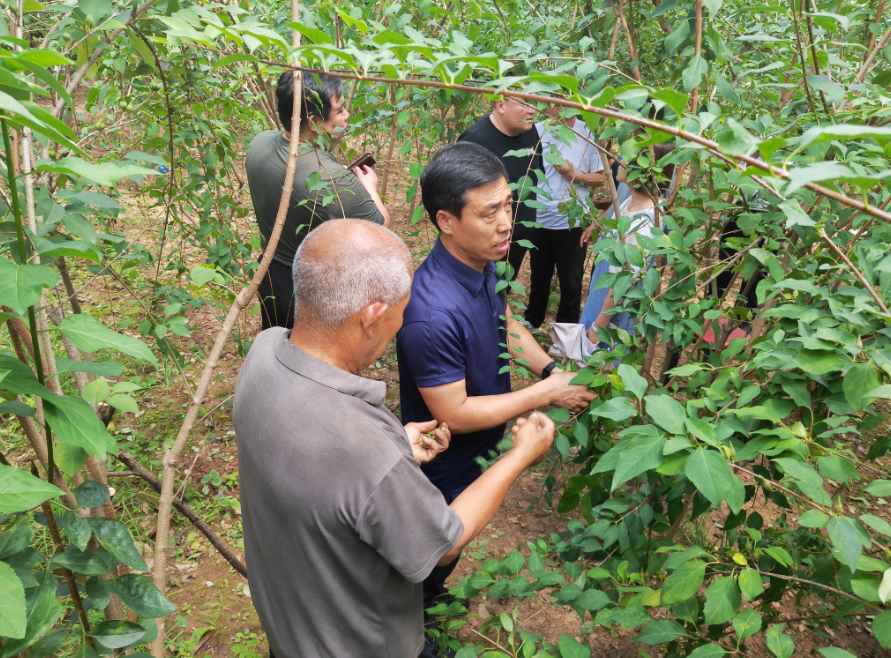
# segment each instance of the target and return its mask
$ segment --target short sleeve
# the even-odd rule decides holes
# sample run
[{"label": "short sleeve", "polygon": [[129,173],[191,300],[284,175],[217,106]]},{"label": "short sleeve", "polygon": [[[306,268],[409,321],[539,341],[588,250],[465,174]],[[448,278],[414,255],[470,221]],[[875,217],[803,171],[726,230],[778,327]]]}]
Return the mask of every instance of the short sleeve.
[{"label": "short sleeve", "polygon": [[400,348],[415,385],[420,388],[433,387],[460,381],[466,378],[466,362],[463,335],[454,319],[447,314],[433,310],[428,321],[418,321],[405,325],[399,333]]},{"label": "short sleeve", "polygon": [[327,196],[334,192],[334,198],[326,208],[327,214],[332,218],[345,218],[365,220],[382,225],[384,224],[384,218],[371,196],[356,176],[337,163],[330,165],[339,169],[329,172],[329,179],[333,184],[333,190],[322,192]]},{"label": "short sleeve", "polygon": [[367,500],[357,520],[356,530],[361,540],[373,548],[409,582],[418,583],[428,576],[441,557],[457,543],[465,529],[459,515],[447,505],[443,496],[421,471],[418,462],[407,452],[383,478]]},{"label": "short sleeve", "polygon": [[[591,143],[587,143],[588,147],[585,153],[584,160],[585,160],[583,169],[584,173],[596,173],[604,170],[602,159],[598,148]],[[586,129],[588,139],[594,142],[594,137],[589,130]]]}]

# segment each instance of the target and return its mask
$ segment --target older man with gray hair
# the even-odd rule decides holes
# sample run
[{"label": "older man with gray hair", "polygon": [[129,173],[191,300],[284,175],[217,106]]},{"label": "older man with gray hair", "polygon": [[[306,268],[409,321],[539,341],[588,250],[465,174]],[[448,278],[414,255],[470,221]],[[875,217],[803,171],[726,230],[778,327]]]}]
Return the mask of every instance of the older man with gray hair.
[{"label": "older man with gray hair", "polygon": [[365,221],[346,219],[326,222],[308,235],[297,252],[293,268],[296,312],[293,330],[272,327],[260,334],[249,351],[236,387],[234,417],[238,446],[244,540],[251,594],[274,655],[280,658],[319,656],[416,658],[424,651],[421,583],[436,565],[450,563],[488,523],[521,471],[545,457],[553,440],[554,424],[542,413],[517,421],[512,449],[449,505],[420,470],[420,465],[448,447],[449,428],[434,421],[403,426],[383,405],[387,385],[357,375],[381,355],[401,327],[403,311],[409,299],[412,274],[410,255],[402,241],[387,229]]}]

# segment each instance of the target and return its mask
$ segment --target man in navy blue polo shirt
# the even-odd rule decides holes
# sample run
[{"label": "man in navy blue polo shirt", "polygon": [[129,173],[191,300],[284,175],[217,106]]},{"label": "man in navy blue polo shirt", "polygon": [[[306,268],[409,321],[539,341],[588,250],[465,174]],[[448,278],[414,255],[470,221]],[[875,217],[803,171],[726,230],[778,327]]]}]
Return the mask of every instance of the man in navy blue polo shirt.
[{"label": "man in navy blue polo shirt", "polygon": [[[420,177],[424,206],[440,234],[427,260],[416,270],[411,296],[397,340],[402,418],[403,423],[436,419],[449,426],[452,436],[450,447],[422,469],[450,502],[482,473],[474,458],[488,455],[502,438],[508,421],[524,413],[548,405],[562,406],[575,413],[584,410],[594,396],[585,386],[569,385],[575,374],[558,370],[555,363],[516,319],[501,319],[508,314],[504,294],[496,291],[495,261],[501,260],[510,245],[513,200],[505,168],[499,159],[482,146],[464,141],[439,149]],[[524,358],[543,380],[522,390],[512,391],[509,372],[499,373],[508,362],[500,357],[505,343],[515,357]],[[444,583],[458,561],[435,569],[425,583],[425,606],[445,590]]]}]

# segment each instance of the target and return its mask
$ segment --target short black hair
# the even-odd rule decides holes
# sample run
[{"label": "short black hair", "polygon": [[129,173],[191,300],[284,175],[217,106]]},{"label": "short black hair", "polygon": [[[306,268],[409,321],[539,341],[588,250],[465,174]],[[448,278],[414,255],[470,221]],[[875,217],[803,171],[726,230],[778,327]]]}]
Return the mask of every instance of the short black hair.
[{"label": "short black hair", "polygon": [[467,190],[478,188],[494,182],[501,178],[509,182],[508,174],[501,160],[485,147],[471,142],[460,142],[439,148],[422,172],[420,178],[420,184],[424,206],[433,224],[439,229],[436,217],[439,210],[445,210],[459,219],[467,203],[466,194]]},{"label": "short black hair", "polygon": [[[307,73],[303,75],[302,86],[301,124],[305,124],[311,116],[320,117],[324,122],[329,118],[332,106],[332,100],[343,95],[343,89],[341,79],[317,73]],[[293,76],[291,71],[285,71],[280,76],[276,90],[277,107],[280,120],[284,129],[289,131],[292,125],[293,107]]]}]

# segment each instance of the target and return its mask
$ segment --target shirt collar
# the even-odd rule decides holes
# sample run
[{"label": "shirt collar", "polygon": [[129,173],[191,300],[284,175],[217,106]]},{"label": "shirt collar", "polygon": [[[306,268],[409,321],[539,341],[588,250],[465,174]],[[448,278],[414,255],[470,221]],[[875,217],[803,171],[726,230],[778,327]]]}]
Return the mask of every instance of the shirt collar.
[{"label": "shirt collar", "polygon": [[487,262],[483,272],[478,272],[473,268],[463,263],[450,253],[438,237],[431,254],[451,276],[474,296],[477,296],[482,289],[485,282],[487,274],[494,274],[496,267],[494,262]]},{"label": "shirt collar", "polygon": [[288,329],[281,329],[281,336],[275,344],[275,356],[280,363],[297,374],[325,386],[347,395],[355,397],[374,405],[381,405],[386,395],[386,383],[369,379],[349,373],[304,352],[290,342]]}]

